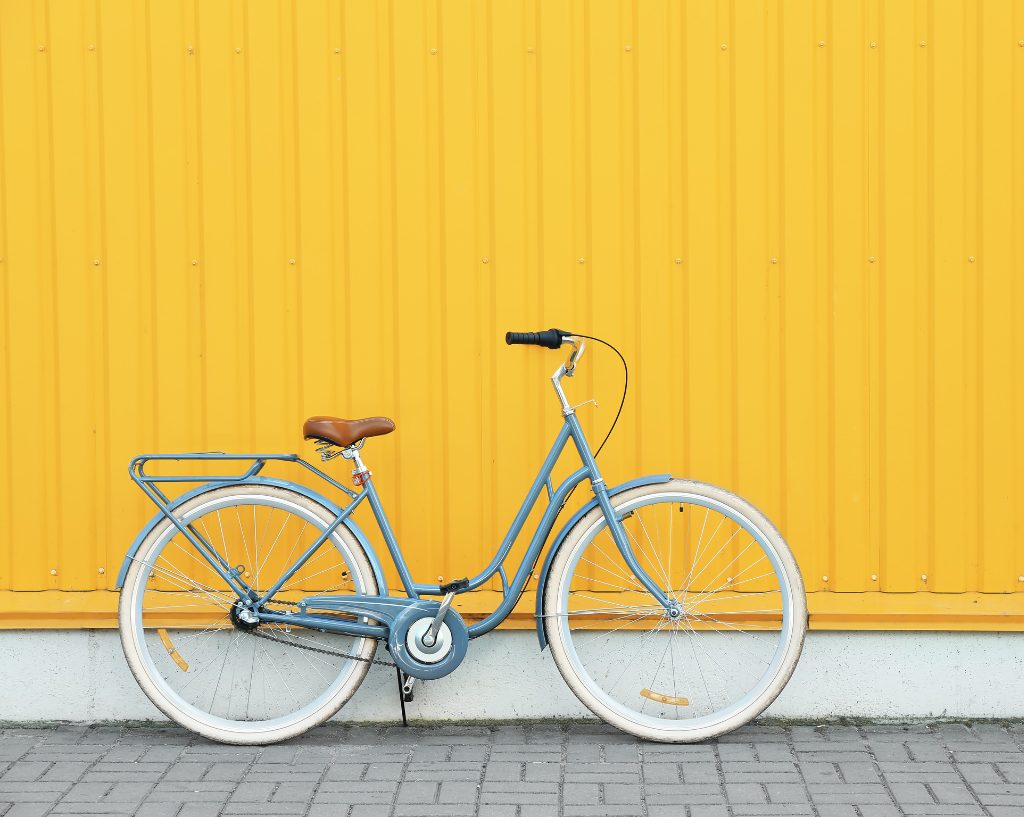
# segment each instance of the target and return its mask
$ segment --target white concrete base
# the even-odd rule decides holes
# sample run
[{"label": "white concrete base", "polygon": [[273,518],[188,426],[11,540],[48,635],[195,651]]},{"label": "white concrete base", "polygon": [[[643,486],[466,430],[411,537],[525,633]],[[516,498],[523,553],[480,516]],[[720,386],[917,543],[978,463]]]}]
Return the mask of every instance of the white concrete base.
[{"label": "white concrete base", "polygon": [[[777,718],[824,719],[851,717],[890,719],[915,718],[1024,718],[1024,633],[910,632],[810,632],[795,676],[767,714]],[[0,631],[0,720],[22,722],[59,720],[88,721],[164,719],[139,690],[124,661],[116,631]],[[501,631],[471,643],[466,662],[448,678],[418,684],[414,701],[408,705],[410,718],[429,720],[494,720],[585,717],[589,714],[564,685],[548,653],[540,653],[534,632]],[[346,720],[394,722],[399,716],[395,674],[388,668],[374,666],[365,683],[339,717]]]}]

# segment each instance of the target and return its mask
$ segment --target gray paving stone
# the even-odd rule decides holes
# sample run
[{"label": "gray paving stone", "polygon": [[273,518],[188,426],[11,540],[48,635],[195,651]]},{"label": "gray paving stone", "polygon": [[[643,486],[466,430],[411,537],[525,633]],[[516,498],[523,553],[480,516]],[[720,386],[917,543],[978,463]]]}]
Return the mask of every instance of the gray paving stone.
[{"label": "gray paving stone", "polygon": [[[350,817],[385,817],[391,813],[391,805],[383,805],[359,804],[352,806],[350,813]],[[321,814],[324,817],[338,817],[338,810],[328,807],[324,811],[325,807],[319,806],[313,806],[308,813],[310,817],[316,817]]]},{"label": "gray paving stone", "polygon": [[908,783],[891,783],[889,788],[896,801],[900,806],[904,807],[910,804],[934,804],[936,801],[927,787],[922,783],[910,782]]},{"label": "gray paving stone", "polygon": [[397,802],[402,803],[413,803],[430,804],[434,803],[439,786],[438,782],[404,782],[399,785]]},{"label": "gray paving stone", "polygon": [[677,746],[639,742],[600,724],[398,728],[327,726],[289,743],[265,748],[218,746],[173,728],[97,726],[0,729],[0,817],[103,814],[148,817],[215,817],[219,815],[267,815],[323,817],[601,817],[771,817],[789,815],[828,817],[896,817],[915,816],[1004,817],[1024,815],[1024,724],[811,726],[751,726],[707,744]]},{"label": "gray paving stone", "polygon": [[[1003,761],[996,761],[998,762],[985,764],[993,769],[997,776],[997,779],[990,782],[1006,781],[1012,783],[1024,783],[1024,763],[1020,763]],[[967,767],[980,764],[962,763],[958,763],[959,768],[963,770]]]},{"label": "gray paving stone", "polygon": [[[723,805],[710,805],[696,804],[689,807],[691,817],[726,817],[729,813],[728,807]],[[678,817],[679,812],[678,807],[672,807],[664,808],[649,808],[649,817]]]},{"label": "gray paving stone", "polygon": [[727,799],[730,804],[751,803],[767,803],[767,791],[762,785],[753,783],[725,783],[725,790]]},{"label": "gray paving stone", "polygon": [[474,815],[477,807],[473,804],[458,805],[454,804],[429,805],[407,804],[398,803],[395,807],[393,814],[397,817],[461,817],[461,815]]},{"label": "gray paving stone", "polygon": [[[313,804],[358,805],[390,803],[394,801],[397,783],[356,781],[358,782],[341,782],[325,783],[320,786],[314,796]],[[334,814],[338,814],[338,809],[334,808]]]},{"label": "gray paving stone", "polygon": [[812,801],[818,804],[850,804],[854,805],[891,802],[890,796],[884,787],[879,784],[855,784],[827,785],[809,784],[808,788]]},{"label": "gray paving stone", "polygon": [[475,782],[467,782],[448,781],[441,782],[436,802],[443,804],[456,804],[475,803],[481,786]]},{"label": "gray paving stone", "polygon": [[776,804],[804,803],[808,802],[809,798],[808,792],[804,785],[797,783],[767,783],[765,786],[769,801]]}]

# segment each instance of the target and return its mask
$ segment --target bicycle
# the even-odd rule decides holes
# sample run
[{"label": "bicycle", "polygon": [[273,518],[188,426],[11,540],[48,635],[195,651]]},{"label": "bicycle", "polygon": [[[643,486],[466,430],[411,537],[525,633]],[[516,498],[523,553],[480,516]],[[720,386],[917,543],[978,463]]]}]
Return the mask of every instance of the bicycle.
[{"label": "bicycle", "polygon": [[[355,492],[295,454],[146,454],[131,460],[130,476],[160,509],[128,550],[118,578],[120,635],[127,662],[144,692],[161,712],[180,725],[216,741],[260,745],[294,737],[334,716],[353,695],[372,663],[393,663],[407,693],[414,681],[445,677],[463,663],[470,640],[489,633],[509,615],[532,577],[565,502],[578,484],[588,479],[594,496],[555,533],[539,572],[536,596],[536,635],[572,691],[597,717],[639,738],[669,742],[695,742],[720,735],[753,720],[778,696],[797,664],[807,624],[806,599],[797,563],[777,528],[751,504],[719,487],[658,473],[608,488],[561,383],[575,374],[588,339],[602,340],[555,329],[534,333],[507,333],[506,343],[572,350],[551,377],[563,419],[562,427],[490,564],[476,577],[436,584],[414,582],[361,452],[366,439],[394,431],[391,419],[311,417],[303,427],[325,462],[339,456],[352,462]],[[151,461],[212,461],[251,462],[241,476],[151,475],[144,468]],[[452,605],[455,596],[481,587],[497,575],[502,585],[502,602],[477,623],[467,625]],[[390,593],[378,555],[351,515],[365,501],[369,505],[405,593]],[[298,483],[260,475],[267,462],[296,463],[346,495],[345,507]],[[504,563],[545,487],[549,501],[511,581]],[[555,489],[551,472],[571,439],[582,465]],[[204,482],[172,500],[166,484]],[[384,642],[391,662],[375,658],[378,642]]]}]

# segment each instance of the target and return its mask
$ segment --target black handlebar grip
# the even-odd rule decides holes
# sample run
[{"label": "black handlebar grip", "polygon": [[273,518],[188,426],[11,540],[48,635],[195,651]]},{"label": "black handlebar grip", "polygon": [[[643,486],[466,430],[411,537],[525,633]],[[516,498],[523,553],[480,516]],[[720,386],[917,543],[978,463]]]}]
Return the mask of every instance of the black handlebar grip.
[{"label": "black handlebar grip", "polygon": [[551,349],[557,349],[561,347],[563,337],[572,334],[561,330],[553,328],[548,330],[537,332],[507,332],[505,336],[506,345],[535,345]]}]

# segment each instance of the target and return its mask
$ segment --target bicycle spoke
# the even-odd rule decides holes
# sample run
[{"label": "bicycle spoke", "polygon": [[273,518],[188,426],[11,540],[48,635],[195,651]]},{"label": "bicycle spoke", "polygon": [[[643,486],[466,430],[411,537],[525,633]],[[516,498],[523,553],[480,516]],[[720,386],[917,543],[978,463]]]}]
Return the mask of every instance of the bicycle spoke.
[{"label": "bicycle spoke", "polygon": [[657,560],[657,564],[665,579],[665,588],[671,588],[672,584],[669,572],[666,571],[661,559],[657,552],[657,547],[651,538],[643,521],[642,514],[638,512],[636,516],[641,528],[651,547],[651,550]]},{"label": "bicycle spoke", "polygon": [[238,522],[239,530],[242,540],[246,556],[246,565],[254,569],[254,563],[251,557],[241,518],[240,512],[237,505],[235,507],[235,514]]},{"label": "bicycle spoke", "polygon": [[279,531],[265,557],[261,564],[257,568],[257,583],[259,583],[259,573],[263,566],[265,566],[267,562],[270,558],[276,545],[289,521],[287,516],[286,516]]},{"label": "bicycle spoke", "polygon": [[[766,558],[763,554],[759,559],[739,572],[736,576],[728,577],[725,583],[709,591],[700,591],[697,595],[698,599],[711,593],[716,592],[723,587],[727,586],[740,576],[749,570],[756,564]],[[729,564],[722,568],[716,576],[708,582],[712,584],[720,578],[722,574],[726,572],[730,566],[736,562],[749,548],[756,543],[753,539]]]},{"label": "bicycle spoke", "polygon": [[[624,578],[632,584],[634,589],[644,590],[644,589],[640,583],[626,577],[617,571],[613,571],[594,562],[589,559],[583,558],[581,560],[595,567],[604,571],[617,578]],[[610,585],[622,590],[627,590],[631,588],[620,585]],[[598,581],[592,578],[591,581]]]}]

